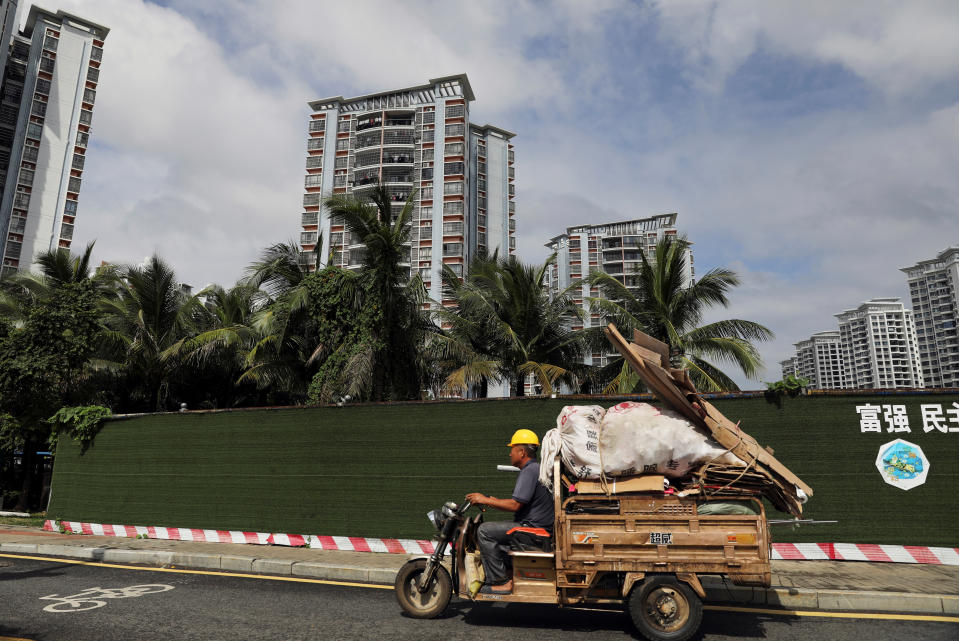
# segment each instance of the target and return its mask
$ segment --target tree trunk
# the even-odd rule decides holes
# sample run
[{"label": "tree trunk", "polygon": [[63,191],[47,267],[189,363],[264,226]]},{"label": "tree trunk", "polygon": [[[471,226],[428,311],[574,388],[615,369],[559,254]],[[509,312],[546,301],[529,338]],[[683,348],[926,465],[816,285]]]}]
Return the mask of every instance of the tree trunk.
[{"label": "tree trunk", "polygon": [[525,375],[518,374],[515,380],[514,396],[519,397],[525,397]]},{"label": "tree trunk", "polygon": [[24,445],[22,457],[22,466],[23,476],[20,493],[17,503],[14,508],[14,511],[29,512],[31,507],[31,496],[35,482],[36,475],[35,471],[36,463],[36,444],[28,439]]}]

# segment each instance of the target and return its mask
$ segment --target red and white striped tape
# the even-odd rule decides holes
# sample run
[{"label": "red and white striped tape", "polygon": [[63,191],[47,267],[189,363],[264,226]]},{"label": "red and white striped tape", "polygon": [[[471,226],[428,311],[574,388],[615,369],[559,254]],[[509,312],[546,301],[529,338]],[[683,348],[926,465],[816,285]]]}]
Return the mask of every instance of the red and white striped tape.
[{"label": "red and white striped tape", "polygon": [[[431,554],[435,549],[432,541],[421,540],[266,533],[144,526],[109,525],[77,522],[46,520],[44,529],[50,531],[63,531],[80,534],[128,537],[141,537],[166,540],[274,545],[331,550],[407,554]],[[959,548],[890,545],[831,543],[773,543],[772,560],[823,560],[887,562],[921,564],[959,565]]]}]

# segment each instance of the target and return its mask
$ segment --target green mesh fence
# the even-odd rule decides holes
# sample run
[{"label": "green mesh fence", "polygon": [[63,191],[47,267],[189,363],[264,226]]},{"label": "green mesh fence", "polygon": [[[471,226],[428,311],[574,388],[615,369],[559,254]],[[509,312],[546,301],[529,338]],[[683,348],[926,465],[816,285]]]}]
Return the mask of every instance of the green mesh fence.
[{"label": "green mesh fence", "polygon": [[[509,497],[515,475],[496,471],[496,464],[508,464],[506,442],[516,427],[531,427],[542,437],[564,404],[616,404],[616,400],[513,399],[509,400],[171,414],[110,420],[84,455],[72,441],[61,441],[56,461],[49,514],[51,518],[126,525],[155,525],[215,529],[381,537],[428,538],[433,534],[424,514],[448,499],[460,500],[469,490]],[[813,396],[787,400],[782,411],[760,399],[715,400],[714,405],[758,440],[816,491],[804,511],[807,518],[840,521],[836,524],[774,529],[774,540],[784,542],[819,541],[959,546],[959,433],[924,432],[920,404],[935,404],[948,411],[959,396],[928,395],[920,396]],[[931,465],[926,483],[907,492],[886,484],[874,464],[881,445],[900,437],[921,446]],[[857,405],[905,405],[911,433],[861,432]]]}]

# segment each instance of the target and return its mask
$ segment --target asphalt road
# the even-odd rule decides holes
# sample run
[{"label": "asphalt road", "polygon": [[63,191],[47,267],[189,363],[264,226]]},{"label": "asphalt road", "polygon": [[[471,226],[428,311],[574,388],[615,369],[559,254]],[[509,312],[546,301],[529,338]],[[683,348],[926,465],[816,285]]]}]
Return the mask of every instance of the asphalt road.
[{"label": "asphalt road", "polygon": [[[556,639],[638,639],[624,613],[565,610],[549,606],[453,603],[441,619],[422,621],[404,617],[390,589],[194,573],[115,568],[0,556],[0,639],[13,638],[40,641],[116,641],[217,640],[383,639],[393,641],[407,639],[482,639],[510,641]],[[707,610],[698,640],[765,639],[770,641],[820,639],[840,641],[919,639],[953,641],[959,637],[959,623],[853,618],[826,618],[764,613],[741,613]]]}]

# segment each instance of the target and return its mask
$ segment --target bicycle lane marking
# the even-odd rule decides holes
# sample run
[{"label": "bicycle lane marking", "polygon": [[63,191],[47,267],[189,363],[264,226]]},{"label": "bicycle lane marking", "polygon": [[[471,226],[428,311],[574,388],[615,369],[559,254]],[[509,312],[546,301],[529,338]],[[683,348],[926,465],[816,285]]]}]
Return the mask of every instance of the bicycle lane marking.
[{"label": "bicycle lane marking", "polygon": [[164,592],[174,589],[172,585],[161,584],[132,585],[124,588],[105,588],[95,587],[86,589],[76,594],[62,597],[56,594],[39,597],[39,600],[55,601],[42,609],[47,612],[56,613],[78,612],[95,609],[105,606],[108,602],[102,599],[112,599],[137,597],[149,594]]}]

